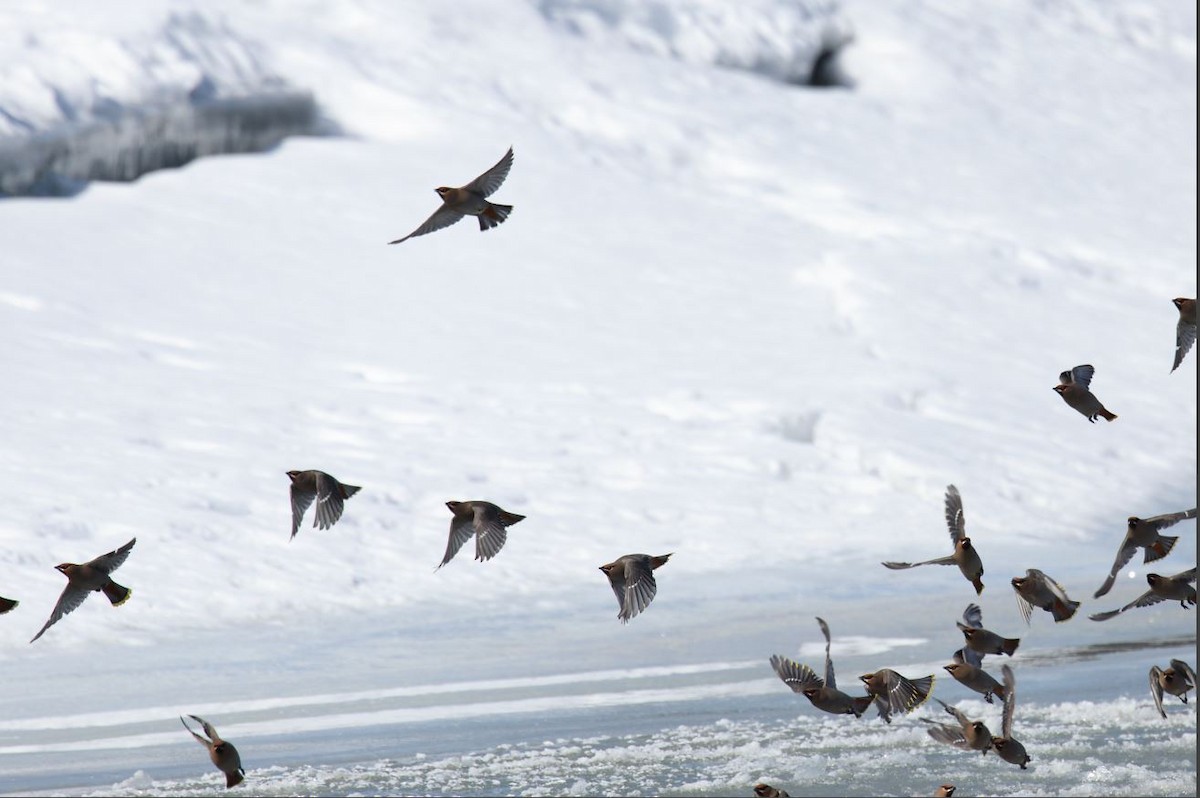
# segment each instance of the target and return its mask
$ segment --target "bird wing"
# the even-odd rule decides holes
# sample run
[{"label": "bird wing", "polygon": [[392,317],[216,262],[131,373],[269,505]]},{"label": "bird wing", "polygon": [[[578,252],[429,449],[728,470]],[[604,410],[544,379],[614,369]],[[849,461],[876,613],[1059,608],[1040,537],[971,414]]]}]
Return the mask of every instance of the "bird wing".
[{"label": "bird wing", "polygon": [[961,497],[957,488],[953,485],[949,485],[946,490],[945,501],[945,515],[952,541],[955,544],[966,535],[965,530],[965,519]]},{"label": "bird wing", "polygon": [[476,533],[476,560],[485,561],[495,556],[506,542],[506,529],[501,520],[498,508],[477,502],[474,506],[473,528]]},{"label": "bird wing", "polygon": [[962,617],[964,622],[955,622],[959,629],[964,631],[971,628],[982,629],[982,611],[978,604],[970,603],[965,609]]},{"label": "bird wing", "polygon": [[[1028,626],[1031,622],[1032,604],[1021,592],[1015,585],[1013,587],[1016,597],[1019,609]],[[1031,578],[1032,571],[1027,571],[1027,579]]]},{"label": "bird wing", "polygon": [[960,711],[955,707],[947,704],[939,699],[934,699],[944,708],[946,712],[952,715],[958,722],[962,730],[965,730],[971,726],[971,721]]},{"label": "bird wing", "polygon": [[341,486],[334,477],[319,471],[316,476],[317,503],[313,526],[323,529],[328,529],[339,520],[343,512],[344,502]]},{"label": "bird wing", "polygon": [[211,747],[210,741],[206,739],[190,728],[182,716],[180,716],[181,722],[191,735],[199,742],[207,748]]},{"label": "bird wing", "polygon": [[909,680],[898,673],[889,669],[884,669],[885,683],[888,705],[891,712],[900,713],[908,713],[926,701],[935,679],[932,675],[915,680]]},{"label": "bird wing", "polygon": [[1098,598],[1108,593],[1111,589],[1119,572],[1130,562],[1137,550],[1137,546],[1132,541],[1128,533],[1127,533],[1114,561],[1111,571],[1103,584],[1094,594],[1094,598]]},{"label": "bird wing", "polygon": [[1038,569],[1027,569],[1027,576],[1035,579],[1050,592],[1056,600],[1069,607],[1074,603],[1069,597],[1061,584]]},{"label": "bird wing", "polygon": [[198,716],[192,715],[188,715],[199,723],[214,745],[223,742],[222,739],[212,725]]},{"label": "bird wing", "polygon": [[1156,516],[1143,520],[1143,523],[1152,526],[1156,532],[1174,525],[1182,520],[1195,518],[1197,513],[1197,508],[1184,511]]},{"label": "bird wing", "polygon": [[457,222],[463,218],[464,214],[447,207],[444,203],[415,230],[403,238],[387,242],[391,244],[402,243],[410,238],[427,234],[447,227]]},{"label": "bird wing", "polygon": [[836,689],[836,679],[831,658],[831,637],[828,625],[822,618],[818,617],[816,619],[821,630],[826,640],[826,647],[825,668],[824,685],[832,689]]},{"label": "bird wing", "polygon": [[983,659],[983,654],[972,649],[968,646],[965,646],[954,653],[953,658],[956,662],[962,662],[973,666],[977,668],[981,668]]},{"label": "bird wing", "polygon": [[463,188],[467,190],[487,197],[499,188],[506,178],[512,165],[514,156],[511,146],[504,156],[491,168]]},{"label": "bird wing", "polygon": [[1015,676],[1010,666],[1006,663],[1002,667],[1003,682],[1005,693],[1003,701],[1002,722],[1002,731],[1001,736],[1005,739],[1010,739],[1016,698],[1015,683]]},{"label": "bird wing", "polygon": [[1177,324],[1176,345],[1176,350],[1172,372],[1177,369],[1194,344],[1196,336],[1196,325],[1188,323],[1181,318]]},{"label": "bird wing", "polygon": [[136,542],[136,538],[133,539],[120,548],[95,558],[86,565],[99,569],[105,573],[110,573],[116,570],[125,561]]},{"label": "bird wing", "polygon": [[455,516],[451,520],[448,541],[444,557],[438,568],[442,567],[451,560],[465,543],[474,533],[474,527],[472,518]]},{"label": "bird wing", "polygon": [[298,531],[303,515],[315,499],[317,494],[315,490],[298,486],[298,480],[293,480],[290,489],[292,512],[292,530],[291,537],[294,538]]},{"label": "bird wing", "polygon": [[1107,620],[1128,610],[1137,607],[1146,607],[1167,600],[1151,591],[1147,591],[1138,598],[1119,609],[1096,614],[1089,616],[1092,620],[1099,621]]},{"label": "bird wing", "polygon": [[1163,689],[1160,682],[1163,672],[1156,664],[1150,668],[1149,675],[1149,684],[1156,709],[1163,718],[1167,717],[1162,701],[1163,697]]},{"label": "bird wing", "polygon": [[896,570],[906,569],[928,564],[949,565],[957,565],[953,555],[949,555],[944,557],[914,563],[902,562],[883,562],[882,564],[889,569]]},{"label": "bird wing", "polygon": [[648,556],[627,558],[624,570],[624,593],[621,612],[618,617],[626,622],[644,610],[656,595],[656,584]]},{"label": "bird wing", "polygon": [[792,692],[801,693],[806,689],[815,688],[819,689],[824,686],[822,681],[813,670],[806,665],[799,663],[779,655],[773,655],[770,659],[771,664],[780,679],[791,688]]},{"label": "bird wing", "polygon": [[1081,386],[1087,389],[1094,374],[1094,367],[1088,363],[1074,367],[1070,372],[1070,382]]},{"label": "bird wing", "polygon": [[962,730],[953,727],[942,723],[925,718],[919,719],[931,725],[927,732],[935,740],[961,748],[969,748],[965,735]]},{"label": "bird wing", "polygon": [[1195,582],[1197,578],[1197,567],[1192,567],[1192,568],[1169,577],[1173,581],[1183,580],[1184,582],[1189,583]]},{"label": "bird wing", "polygon": [[31,643],[40,638],[45,631],[66,615],[72,612],[82,604],[90,591],[73,587],[69,584],[63,591],[48,620],[38,633],[31,639]]},{"label": "bird wing", "polygon": [[1196,689],[1197,681],[1195,672],[1187,663],[1173,658],[1170,662],[1170,667],[1174,670],[1176,674],[1181,674],[1185,675],[1190,685],[1190,689]]}]

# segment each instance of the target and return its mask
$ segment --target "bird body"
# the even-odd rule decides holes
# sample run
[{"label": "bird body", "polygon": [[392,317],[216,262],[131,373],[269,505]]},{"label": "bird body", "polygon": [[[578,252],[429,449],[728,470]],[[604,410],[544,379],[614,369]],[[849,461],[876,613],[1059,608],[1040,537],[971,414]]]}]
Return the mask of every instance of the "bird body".
[{"label": "bird body", "polygon": [[789,793],[764,783],[759,783],[754,785],[754,789],[755,795],[759,798],[790,798]]},{"label": "bird body", "polygon": [[113,581],[109,575],[125,561],[136,541],[135,537],[118,549],[107,553],[83,564],[63,563],[54,567],[68,578],[68,582],[45,625],[30,641],[32,643],[42,636],[47,629],[80,606],[91,592],[103,592],[113,606],[120,606],[130,597],[131,590]]},{"label": "bird body", "polygon": [[511,147],[497,164],[466,185],[459,187],[438,186],[435,191],[442,200],[442,205],[414,231],[405,237],[388,242],[394,244],[450,226],[468,215],[477,216],[481,232],[504,223],[514,207],[510,206],[490,202],[486,198],[499,188],[505,180],[513,162],[514,153]]},{"label": "bird body", "polygon": [[1197,321],[1196,314],[1196,298],[1189,298],[1178,297],[1172,300],[1181,315],[1177,323],[1176,338],[1176,348],[1172,372],[1177,369],[1195,342]]},{"label": "bird body", "polygon": [[1002,716],[1002,730],[1001,735],[992,737],[992,746],[1000,757],[1006,761],[1020,766],[1021,769],[1026,769],[1026,764],[1031,760],[1022,744],[1012,737],[1012,729],[1016,697],[1015,676],[1011,667],[1007,663],[1002,666],[1002,674],[1004,681],[1005,695]]},{"label": "bird body", "polygon": [[1005,638],[982,627],[981,620],[981,610],[978,605],[971,603],[965,610],[963,616],[965,623],[961,621],[955,623],[963,634],[968,648],[980,654],[1005,654],[1011,657],[1020,643],[1020,639]]},{"label": "bird body", "polygon": [[1178,697],[1184,704],[1188,703],[1187,692],[1196,689],[1197,679],[1194,670],[1186,663],[1180,660],[1172,659],[1167,669],[1161,669],[1156,665],[1151,667],[1149,674],[1149,681],[1152,695],[1157,710],[1165,720],[1167,715],[1162,703],[1162,698],[1164,693]]},{"label": "bird body", "polygon": [[314,470],[292,470],[285,473],[291,480],[290,490],[292,514],[292,524],[291,539],[296,536],[304,514],[315,499],[317,503],[313,526],[323,529],[328,529],[338,521],[342,515],[345,501],[361,490],[360,486],[344,484],[325,472]]},{"label": "bird body", "polygon": [[1030,623],[1032,607],[1037,607],[1050,612],[1056,622],[1066,621],[1072,617],[1080,605],[1079,601],[1072,601],[1067,595],[1064,588],[1056,581],[1038,569],[1028,569],[1025,577],[1015,577],[1010,581],[1016,593],[1019,608],[1026,622]]},{"label": "bird body", "polygon": [[986,755],[992,744],[992,736],[987,726],[981,721],[971,721],[962,712],[940,700],[934,698],[942,707],[958,721],[958,727],[925,718],[921,720],[932,725],[926,732],[936,740],[966,750],[977,750]]},{"label": "bird body", "polygon": [[831,657],[831,637],[828,625],[821,617],[816,619],[826,641],[826,650],[824,678],[820,677],[807,666],[778,655],[772,656],[770,661],[779,678],[795,692],[803,694],[817,709],[834,714],[852,714],[859,718],[873,702],[873,696],[853,697],[837,689],[836,677]]},{"label": "bird body", "polygon": [[1167,600],[1178,600],[1184,609],[1196,605],[1196,590],[1192,585],[1196,580],[1196,567],[1172,576],[1163,576],[1156,573],[1147,574],[1146,578],[1150,589],[1133,601],[1116,610],[1099,613],[1088,616],[1095,621],[1105,621],[1132,608],[1149,606]]},{"label": "bird body", "polygon": [[1060,384],[1053,387],[1067,404],[1082,414],[1093,424],[1097,417],[1102,417],[1111,422],[1119,416],[1108,411],[1096,396],[1090,392],[1090,382],[1094,373],[1094,367],[1084,363],[1060,374]]},{"label": "bird body", "polygon": [[1161,530],[1171,527],[1182,520],[1195,518],[1197,513],[1196,507],[1188,510],[1160,515],[1144,519],[1134,516],[1128,517],[1126,534],[1120,547],[1109,575],[1093,597],[1098,598],[1109,592],[1119,571],[1127,565],[1136,553],[1138,548],[1144,548],[1144,563],[1151,563],[1168,555],[1178,540],[1178,536],[1165,536],[1160,534]]},{"label": "bird body", "polygon": [[977,595],[981,594],[984,586],[981,580],[984,571],[980,558],[965,530],[965,520],[961,497],[957,488],[953,485],[948,485],[945,497],[945,514],[954,550],[952,554],[944,557],[914,563],[889,561],[881,563],[886,567],[893,570],[907,569],[927,564],[950,565],[957,565],[964,577],[974,585]]},{"label": "bird body", "polygon": [[982,694],[987,703],[993,703],[993,694],[1003,699],[1005,695],[1003,686],[982,668],[982,655],[965,647],[953,655],[953,662],[943,667],[954,679],[970,689]]},{"label": "bird body", "polygon": [[442,562],[437,566],[438,570],[451,560],[468,539],[474,536],[476,540],[475,560],[486,561],[495,556],[506,543],[506,528],[523,520],[525,516],[509,512],[490,502],[475,500],[463,501],[447,501],[446,505],[452,514],[447,547]]},{"label": "bird body", "polygon": [[188,715],[200,724],[209,740],[202,736],[191,729],[181,715],[180,719],[184,726],[195,739],[205,746],[214,765],[226,775],[227,789],[235,786],[244,780],[244,773],[238,752],[233,744],[221,739],[213,726],[198,716]]},{"label": "bird body", "polygon": [[625,555],[612,562],[599,567],[606,575],[615,594],[620,608],[618,617],[624,624],[645,610],[656,594],[657,588],[653,571],[665,564],[673,553],[655,556],[643,554],[633,554]]},{"label": "bird body", "polygon": [[874,699],[879,716],[890,724],[892,714],[906,714],[923,704],[928,698],[934,682],[933,675],[910,680],[893,670],[882,669],[872,673],[865,674],[859,677],[869,694]]}]

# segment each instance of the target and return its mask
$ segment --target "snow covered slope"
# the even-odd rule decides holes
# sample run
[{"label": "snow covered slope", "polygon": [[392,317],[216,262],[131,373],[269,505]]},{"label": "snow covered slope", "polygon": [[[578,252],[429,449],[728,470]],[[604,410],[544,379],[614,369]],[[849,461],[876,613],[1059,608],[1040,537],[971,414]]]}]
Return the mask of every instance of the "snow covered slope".
[{"label": "snow covered slope", "polygon": [[[962,588],[946,569],[888,573],[878,561],[939,556],[948,548],[940,501],[947,483],[959,486],[997,610],[1015,616],[1005,581],[1030,566],[1049,571],[1086,603],[1108,569],[1128,515],[1150,515],[1196,504],[1195,353],[1172,375],[1176,296],[1195,295],[1195,9],[1173,2],[1016,2],[981,11],[976,3],[847,3],[831,11],[854,28],[842,63],[855,88],[818,91],[613,39],[608,28],[562,28],[554,4],[306,2],[203,3],[211,27],[252,48],[251,82],[273,76],[311,92],[347,137],[289,140],[267,155],[209,158],[129,184],[95,184],[70,201],[8,200],[0,204],[5,442],[0,454],[7,509],[0,521],[0,593],[23,603],[0,623],[0,658],[36,658],[116,639],[146,643],[193,629],[349,616],[362,611],[556,613],[582,623],[615,624],[612,596],[595,566],[631,551],[674,552],[657,602],[699,591],[808,601]],[[185,83],[181,64],[127,76],[103,50],[112,37],[159,34],[199,4],[150,0],[101,16],[90,4],[5,4],[2,74],[46,81],[72,63],[141,97]],[[512,146],[517,163],[495,199],[516,206],[509,223],[481,235],[470,222],[389,248],[437,207],[433,186],[466,182]],[[28,647],[63,586],[53,564],[90,558],[137,536],[139,542],[119,575],[135,598],[117,611],[94,599]],[[472,563],[469,548],[439,572],[451,500],[479,497],[528,516],[493,562]],[[290,542],[286,469],[320,468],[363,488],[331,531],[305,528]],[[1120,420],[1091,426],[1050,391],[1062,369],[1094,363],[1094,390]],[[788,26],[813,8],[763,0],[745,8],[755,26]],[[664,2],[652,33],[670,44],[704,33]],[[79,33],[37,62],[24,54],[74,16]],[[1194,562],[1195,533],[1185,526],[1169,572]],[[6,76],[0,107],[31,96]],[[1109,596],[1114,607],[1140,591],[1141,575]],[[1162,607],[1140,612],[1148,624],[1180,614]]]}]

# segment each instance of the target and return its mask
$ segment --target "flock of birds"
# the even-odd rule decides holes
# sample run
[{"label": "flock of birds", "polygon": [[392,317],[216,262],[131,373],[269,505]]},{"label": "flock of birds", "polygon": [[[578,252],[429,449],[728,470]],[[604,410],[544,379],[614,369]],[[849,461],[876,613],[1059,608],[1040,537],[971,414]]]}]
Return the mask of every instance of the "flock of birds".
[{"label": "flock of birds", "polygon": [[[1004,701],[1000,734],[995,736],[984,723],[935,698],[954,723],[922,718],[932,739],[967,751],[994,752],[1024,770],[1032,758],[1012,733],[1016,694],[1016,675],[1007,663],[1001,666],[1002,682],[983,670],[984,655],[1013,655],[1020,642],[983,628],[981,607],[971,602],[957,623],[966,643],[943,668],[957,681],[993,704],[993,695]],[[776,654],[769,661],[780,679],[795,692],[803,694],[819,711],[860,717],[874,703],[880,717],[890,725],[892,716],[911,712],[928,701],[936,678],[932,675],[911,679],[887,668],[859,676],[867,695],[854,697],[838,689],[830,652],[831,638],[828,624],[818,616],[817,622],[826,642],[823,677],[808,666]],[[468,215],[477,217],[482,232],[506,221],[514,208],[486,200],[504,183],[515,157],[511,147],[497,164],[464,186],[435,188],[443,204],[411,234],[387,243],[395,244],[448,227]],[[79,607],[91,592],[102,592],[115,607],[127,602],[132,590],[115,582],[110,575],[126,561],[137,538],[84,564],[63,563],[54,567],[69,580],[47,621],[30,642],[36,641],[52,626]],[[437,570],[449,563],[468,540],[475,538],[475,560],[486,561],[496,556],[506,542],[507,528],[526,518],[485,500],[445,502],[452,515],[445,554]],[[343,516],[345,502],[362,490],[319,470],[289,470],[293,540],[308,509],[316,502],[312,526],[328,530]],[[616,596],[622,624],[644,612],[658,592],[654,572],[673,556],[634,553],[600,566]],[[1109,575],[1093,597],[1100,598],[1112,588],[1117,574],[1141,548],[1147,564],[1168,556],[1178,538],[1160,534],[1163,530],[1198,513],[1194,508],[1147,518],[1132,517]],[[953,548],[952,554],[918,562],[882,562],[888,569],[903,570],[925,565],[955,565],[979,596],[984,590],[982,561],[966,532],[962,500],[957,487],[949,485],[945,495],[945,515]],[[1025,576],[1010,580],[1027,625],[1034,607],[1048,611],[1057,623],[1072,618],[1080,604],[1070,599],[1061,585],[1039,569],[1028,569]],[[1089,616],[1101,622],[1134,608],[1177,599],[1185,609],[1196,604],[1195,566],[1172,576],[1147,573],[1148,591],[1121,608]],[[1087,363],[1062,372],[1054,390],[1073,408],[1094,424],[1096,418],[1117,419],[1089,389],[1095,368]],[[226,777],[227,789],[243,782],[244,772],[236,746],[222,739],[210,722],[189,714],[204,730],[204,737],[179,718],[190,734],[207,749],[212,762]],[[1156,709],[1166,719],[1163,694],[1179,697],[1184,704],[1197,683],[1195,671],[1185,662],[1172,659],[1166,669],[1152,666],[1148,676]],[[1196,299],[1178,297],[1172,301],[1179,311],[1173,373],[1194,344],[1196,333]],[[759,798],[788,798],[788,792],[760,782],[752,788]],[[19,601],[0,597],[0,616],[14,609]],[[957,788],[947,782],[933,794],[949,798]]]}]

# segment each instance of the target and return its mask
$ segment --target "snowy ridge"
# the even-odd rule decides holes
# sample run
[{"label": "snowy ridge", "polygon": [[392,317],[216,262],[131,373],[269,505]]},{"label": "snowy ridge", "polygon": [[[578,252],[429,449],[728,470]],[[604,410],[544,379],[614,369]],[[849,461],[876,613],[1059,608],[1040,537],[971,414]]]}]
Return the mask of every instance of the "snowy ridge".
[{"label": "snowy ridge", "polygon": [[820,58],[835,53],[853,39],[851,26],[836,0],[803,0],[799,1],[759,0],[734,5],[716,0],[660,0],[605,2],[601,0],[537,0],[538,9],[551,23],[575,35],[606,44],[620,44],[645,53],[675,58],[690,64],[714,65],[747,70],[790,83],[820,85],[832,75],[813,75]]}]

